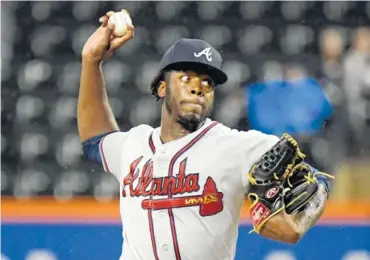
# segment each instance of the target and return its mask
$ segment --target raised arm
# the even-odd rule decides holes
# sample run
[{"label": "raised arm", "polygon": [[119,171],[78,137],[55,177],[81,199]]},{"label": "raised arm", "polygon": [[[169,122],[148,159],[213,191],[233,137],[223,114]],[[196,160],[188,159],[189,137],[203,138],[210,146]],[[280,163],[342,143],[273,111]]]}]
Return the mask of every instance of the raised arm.
[{"label": "raised arm", "polygon": [[134,33],[133,26],[129,27],[127,33],[121,37],[115,37],[113,34],[114,27],[108,28],[108,18],[115,12],[109,12],[98,20],[102,24],[90,37],[85,44],[82,53],[82,67],[78,100],[77,113],[77,119],[79,135],[82,142],[92,137],[105,133],[120,130],[115,119],[108,100],[102,69],[102,61],[112,56],[113,52],[132,38]]}]

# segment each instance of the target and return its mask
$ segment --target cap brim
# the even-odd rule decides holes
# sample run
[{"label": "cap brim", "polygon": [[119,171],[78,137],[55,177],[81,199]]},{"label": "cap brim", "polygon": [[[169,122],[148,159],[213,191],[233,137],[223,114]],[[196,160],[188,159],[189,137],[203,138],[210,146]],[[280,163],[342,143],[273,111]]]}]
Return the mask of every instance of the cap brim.
[{"label": "cap brim", "polygon": [[189,62],[185,61],[180,61],[168,65],[161,70],[158,74],[153,80],[151,84],[152,87],[158,86],[159,82],[162,80],[163,72],[171,70],[185,71],[186,70],[194,71],[200,74],[204,74],[209,75],[216,85],[220,85],[225,83],[226,82],[228,78],[225,72],[215,67],[202,63],[195,62],[193,61]]}]

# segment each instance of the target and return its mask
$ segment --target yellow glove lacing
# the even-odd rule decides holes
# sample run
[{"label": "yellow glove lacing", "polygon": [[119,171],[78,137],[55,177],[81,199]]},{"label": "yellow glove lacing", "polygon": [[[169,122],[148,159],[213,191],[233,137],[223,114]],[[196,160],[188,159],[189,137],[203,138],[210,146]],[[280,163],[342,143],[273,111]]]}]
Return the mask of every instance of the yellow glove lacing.
[{"label": "yellow glove lacing", "polygon": [[[306,156],[306,155],[301,152],[298,146],[298,144],[296,140],[288,134],[284,134],[282,138],[288,140],[296,149],[296,154],[293,159],[290,165],[289,163],[286,168],[282,177],[284,179],[292,175],[296,168],[299,164],[295,166],[296,161],[299,159],[303,160]],[[257,184],[256,180],[252,175],[255,169],[256,165],[254,165],[250,171],[248,175],[248,179],[249,181],[252,185],[256,185]],[[275,180],[279,180],[278,174],[276,172],[272,174]]]}]

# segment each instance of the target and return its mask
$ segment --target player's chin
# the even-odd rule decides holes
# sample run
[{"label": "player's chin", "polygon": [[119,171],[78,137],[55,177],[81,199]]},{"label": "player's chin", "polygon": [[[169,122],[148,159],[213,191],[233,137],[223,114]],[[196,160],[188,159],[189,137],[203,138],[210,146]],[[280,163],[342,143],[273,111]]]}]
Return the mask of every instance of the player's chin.
[{"label": "player's chin", "polygon": [[194,109],[187,110],[189,109],[187,109],[182,111],[182,113],[180,113],[180,115],[193,121],[198,121],[199,123],[204,121],[204,119],[208,117],[210,113],[210,110],[206,108],[202,107],[203,108],[197,107]]},{"label": "player's chin", "polygon": [[195,123],[200,121],[202,117],[201,114],[193,112],[189,112],[185,113],[180,117],[187,121],[190,121]]},{"label": "player's chin", "polygon": [[192,113],[187,113],[180,116],[179,115],[178,121],[182,126],[182,127],[191,132],[195,131],[203,120],[202,116],[198,114]]}]

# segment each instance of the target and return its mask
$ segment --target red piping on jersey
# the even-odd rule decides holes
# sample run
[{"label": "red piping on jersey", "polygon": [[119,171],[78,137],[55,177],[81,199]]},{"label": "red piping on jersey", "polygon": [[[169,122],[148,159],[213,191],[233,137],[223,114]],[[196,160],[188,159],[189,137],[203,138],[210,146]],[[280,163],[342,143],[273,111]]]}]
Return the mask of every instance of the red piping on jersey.
[{"label": "red piping on jersey", "polygon": [[100,154],[102,161],[104,170],[109,173],[110,171],[108,167],[108,166],[104,153],[103,149],[103,145],[102,145],[105,138],[106,137],[103,137],[100,142],[99,144],[99,148]]},{"label": "red piping on jersey", "polygon": [[149,140],[149,145],[153,153],[154,154],[156,150],[153,142],[152,135],[151,133]]},{"label": "red piping on jersey", "polygon": [[[186,145],[174,155],[170,162],[168,176],[172,178],[173,174],[174,165],[178,158],[195,144],[212,128],[218,123],[214,122],[206,128],[193,139]],[[175,253],[176,255],[176,259],[179,260],[181,259],[177,237],[176,231],[175,222],[173,214],[172,209],[168,209],[172,234]],[[168,194],[169,198],[172,198],[172,195],[170,189]]]},{"label": "red piping on jersey", "polygon": [[[152,214],[152,209],[148,209],[148,216],[150,232],[152,245],[153,251],[155,258],[155,260],[159,260],[156,244],[155,237],[153,221]],[[153,154],[156,152],[155,147],[152,138],[152,133],[149,138],[149,145],[151,149]],[[153,182],[152,181],[151,190],[152,192],[153,188]],[[153,193],[151,192],[150,195],[150,199],[152,199],[152,195]]]}]

